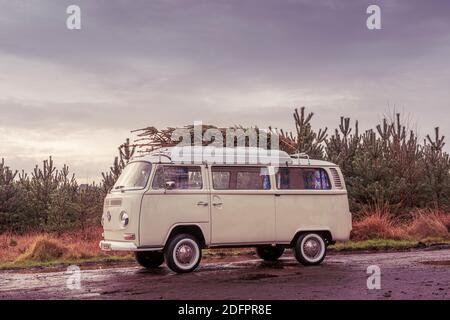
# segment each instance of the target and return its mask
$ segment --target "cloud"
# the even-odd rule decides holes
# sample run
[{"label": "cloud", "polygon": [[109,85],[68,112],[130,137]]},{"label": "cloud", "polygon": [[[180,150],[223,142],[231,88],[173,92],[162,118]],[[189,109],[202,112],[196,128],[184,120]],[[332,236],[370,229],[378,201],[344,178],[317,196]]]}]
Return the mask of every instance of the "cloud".
[{"label": "cloud", "polygon": [[77,171],[105,170],[123,139],[128,136],[130,130],[148,125],[164,126],[183,125],[197,120],[220,125],[238,124],[293,128],[292,113],[294,107],[306,106],[316,113],[313,125],[335,127],[341,115],[359,119],[363,127],[372,127],[382,114],[396,107],[418,123],[418,130],[424,134],[441,124],[443,133],[450,137],[450,129],[447,125],[450,75],[450,43],[448,11],[450,4],[446,1],[375,1],[382,7],[382,31],[370,31],[365,27],[366,7],[374,1],[311,1],[301,0],[193,1],[78,1],[82,11],[82,31],[70,31],[65,28],[65,10],[71,1],[1,1],[0,28],[0,127],[2,132],[0,155],[11,159],[18,168],[26,163],[19,158],[27,157],[28,164],[41,159],[47,153],[76,164]]}]

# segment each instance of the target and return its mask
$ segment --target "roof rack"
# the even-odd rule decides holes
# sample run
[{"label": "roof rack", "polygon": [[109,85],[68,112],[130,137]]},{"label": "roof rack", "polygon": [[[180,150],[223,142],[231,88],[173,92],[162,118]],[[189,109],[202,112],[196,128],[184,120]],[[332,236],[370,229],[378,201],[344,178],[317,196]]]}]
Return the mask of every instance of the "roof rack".
[{"label": "roof rack", "polygon": [[159,158],[159,162],[161,162],[161,158],[162,156],[167,158],[171,161],[172,161],[171,157],[168,155],[164,153],[160,152],[161,153],[155,153],[151,155],[156,156],[160,157]]},{"label": "roof rack", "polygon": [[236,147],[232,148],[207,146],[178,146],[176,147],[172,147],[157,149],[145,155],[156,160],[153,160],[161,162],[161,157],[165,157],[171,163],[194,163],[227,164],[278,164],[287,162],[292,163],[292,159],[286,152],[279,150],[274,150],[252,147]]},{"label": "roof rack", "polygon": [[307,159],[308,163],[309,166],[310,164],[310,158],[308,154],[306,153],[294,153],[296,154],[291,154],[290,157],[294,159],[297,159],[299,163],[300,161],[300,159]]},{"label": "roof rack", "polygon": [[295,153],[290,155],[284,151],[278,150],[272,150],[250,147],[237,147],[233,148],[206,146],[185,146],[181,147],[169,147],[157,149],[146,153],[134,156],[130,161],[147,161],[153,163],[184,164],[225,165],[239,165],[243,164],[248,165],[290,166],[291,165],[308,166],[329,166],[336,167],[337,165],[327,161],[310,159],[309,155],[305,153]]}]

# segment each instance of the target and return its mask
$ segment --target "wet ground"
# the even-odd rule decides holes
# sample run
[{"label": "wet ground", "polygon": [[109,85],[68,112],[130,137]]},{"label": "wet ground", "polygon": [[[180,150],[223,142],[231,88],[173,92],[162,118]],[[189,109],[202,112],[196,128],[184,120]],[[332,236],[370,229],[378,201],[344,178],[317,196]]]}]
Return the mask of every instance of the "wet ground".
[{"label": "wet ground", "polygon": [[[206,259],[194,273],[180,275],[175,274],[163,266],[151,272],[136,266],[82,270],[80,274],[80,289],[76,288],[78,276],[67,272],[28,273],[9,271],[0,271],[0,299],[450,299],[450,249],[443,250],[382,253],[348,254],[329,255],[321,266],[303,267],[288,253],[278,263],[267,263],[250,256],[233,257],[232,262],[225,259]],[[381,273],[381,289],[367,289],[368,276],[367,268],[372,265],[379,266]],[[68,279],[75,280],[70,287],[67,286]]]}]

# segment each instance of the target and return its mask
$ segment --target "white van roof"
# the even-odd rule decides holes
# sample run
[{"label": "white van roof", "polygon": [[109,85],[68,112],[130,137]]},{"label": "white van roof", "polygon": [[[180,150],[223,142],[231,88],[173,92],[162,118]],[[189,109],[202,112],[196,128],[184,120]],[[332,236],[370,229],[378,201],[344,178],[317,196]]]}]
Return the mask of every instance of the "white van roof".
[{"label": "white van roof", "polygon": [[183,146],[181,147],[170,147],[157,149],[146,154],[133,157],[130,161],[146,161],[154,163],[197,163],[220,164],[244,164],[249,165],[253,164],[276,165],[282,165],[329,166],[336,166],[335,164],[326,161],[310,159],[306,154],[302,154],[290,155],[284,151],[280,150],[269,150],[261,148],[249,147],[237,147],[233,148],[205,146]]}]

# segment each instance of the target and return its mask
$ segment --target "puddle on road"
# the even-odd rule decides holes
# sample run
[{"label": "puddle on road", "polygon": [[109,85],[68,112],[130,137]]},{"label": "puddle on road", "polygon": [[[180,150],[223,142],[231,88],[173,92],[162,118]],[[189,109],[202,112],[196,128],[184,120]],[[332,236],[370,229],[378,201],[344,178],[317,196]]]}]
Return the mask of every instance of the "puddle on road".
[{"label": "puddle on road", "polygon": [[242,280],[251,280],[249,281],[259,280],[263,279],[270,278],[278,277],[278,275],[272,274],[267,274],[261,273],[263,274],[249,274],[242,276],[237,279]]},{"label": "puddle on road", "polygon": [[143,268],[138,268],[135,273],[137,274],[146,275],[166,275],[170,273],[169,269],[164,266],[160,267],[156,268],[158,269],[146,269],[142,267]]},{"label": "puddle on road", "polygon": [[431,261],[422,261],[421,263],[426,265],[443,266],[450,266],[450,260],[433,260]]}]

